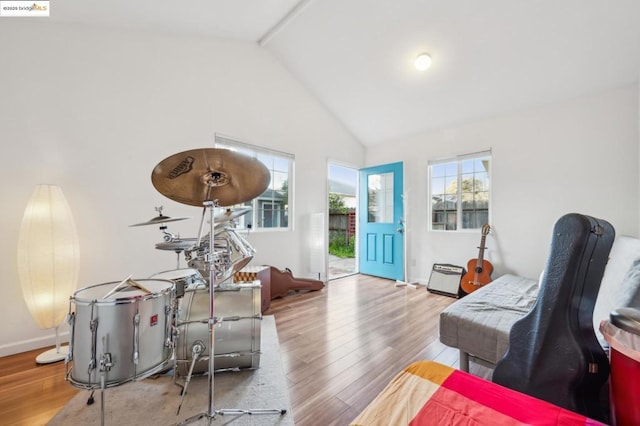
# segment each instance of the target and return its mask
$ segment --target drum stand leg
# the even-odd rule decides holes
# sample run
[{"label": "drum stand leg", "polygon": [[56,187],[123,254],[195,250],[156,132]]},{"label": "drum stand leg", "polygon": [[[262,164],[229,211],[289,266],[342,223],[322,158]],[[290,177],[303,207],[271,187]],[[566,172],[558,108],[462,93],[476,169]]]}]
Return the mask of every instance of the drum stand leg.
[{"label": "drum stand leg", "polygon": [[100,362],[100,370],[101,374],[100,378],[101,388],[101,426],[104,426],[104,421],[105,413],[104,415],[105,395],[105,375],[107,371],[109,371],[112,365],[111,358],[111,353],[106,353],[101,357]]},{"label": "drum stand leg", "polygon": [[101,379],[101,426],[104,426],[105,422],[104,421],[105,414],[104,413],[105,395],[104,397],[105,390],[104,383],[104,374],[103,372]]},{"label": "drum stand leg", "polygon": [[[217,201],[206,201],[203,203],[205,211],[208,208],[210,212],[210,231],[209,236],[210,240],[208,257],[209,271],[209,318],[208,322],[209,328],[209,354],[208,386],[209,390],[208,397],[208,411],[205,413],[200,413],[187,419],[179,424],[182,425],[191,423],[199,420],[203,418],[207,418],[210,424],[214,421],[217,415],[233,415],[238,416],[246,414],[253,415],[284,415],[287,409],[224,409],[216,410],[214,407],[214,363],[215,353],[214,346],[215,342],[214,335],[214,330],[216,322],[214,304],[215,276],[215,259],[213,255],[214,247],[214,207],[217,205]],[[211,182],[210,185],[215,185],[215,182]],[[204,222],[204,211],[202,219]],[[197,240],[200,241],[200,235]],[[200,228],[202,231],[202,223]]]},{"label": "drum stand leg", "polygon": [[190,367],[189,372],[185,380],[185,384],[181,392],[181,399],[177,410],[176,415],[179,415],[180,410],[184,400],[184,396],[185,396],[192,376],[194,367],[196,362],[199,357],[199,355],[203,352],[205,348],[204,343],[199,340],[193,344],[192,349],[192,361]]}]

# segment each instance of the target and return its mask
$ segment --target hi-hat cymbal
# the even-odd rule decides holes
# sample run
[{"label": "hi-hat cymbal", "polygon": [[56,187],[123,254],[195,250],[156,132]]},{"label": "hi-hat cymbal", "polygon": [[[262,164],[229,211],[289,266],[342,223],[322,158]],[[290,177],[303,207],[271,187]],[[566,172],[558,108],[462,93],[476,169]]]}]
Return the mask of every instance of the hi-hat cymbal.
[{"label": "hi-hat cymbal", "polygon": [[130,227],[150,225],[155,225],[169,222],[178,221],[189,219],[189,217],[178,217],[172,218],[161,214],[153,218],[148,221],[131,225],[129,225]]},{"label": "hi-hat cymbal", "polygon": [[196,206],[202,206],[204,202],[217,200],[218,206],[229,206],[251,200],[264,192],[268,187],[270,180],[270,174],[267,168],[258,160],[226,149],[208,148],[202,148],[178,153],[166,158],[153,169],[151,178],[154,186],[160,193],[173,200],[185,204]]},{"label": "hi-hat cymbal", "polygon": [[193,238],[186,239],[179,239],[174,241],[158,243],[155,246],[156,249],[163,250],[181,251],[192,246],[196,243],[197,239]]}]

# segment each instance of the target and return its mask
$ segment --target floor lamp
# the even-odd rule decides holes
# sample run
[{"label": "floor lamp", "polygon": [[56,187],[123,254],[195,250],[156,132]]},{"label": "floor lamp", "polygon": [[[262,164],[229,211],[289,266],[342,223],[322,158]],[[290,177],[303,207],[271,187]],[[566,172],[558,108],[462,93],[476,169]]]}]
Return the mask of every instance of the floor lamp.
[{"label": "floor lamp", "polygon": [[39,363],[49,363],[63,360],[68,352],[68,346],[60,347],[58,329],[68,313],[69,299],[77,285],[79,269],[79,247],[77,234],[72,214],[68,204],[60,187],[55,185],[37,185],[33,192],[25,210],[20,230],[17,256],[19,277],[25,302],[32,316],[40,328],[45,329],[56,328],[56,347],[39,355],[35,361]]}]

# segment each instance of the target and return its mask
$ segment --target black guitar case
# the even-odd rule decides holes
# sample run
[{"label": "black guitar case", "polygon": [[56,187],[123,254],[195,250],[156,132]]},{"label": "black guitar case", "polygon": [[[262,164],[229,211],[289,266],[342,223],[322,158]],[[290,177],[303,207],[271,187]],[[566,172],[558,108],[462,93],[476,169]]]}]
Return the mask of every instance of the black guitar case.
[{"label": "black guitar case", "polygon": [[607,421],[606,403],[600,401],[601,389],[608,379],[609,365],[607,356],[597,340],[592,323],[593,310],[615,233],[613,227],[606,221],[579,214],[567,214],[559,219],[554,227],[550,252],[536,303],[529,313],[514,324],[510,332],[509,349],[496,366],[493,375],[494,382],[541,399],[601,421]]}]

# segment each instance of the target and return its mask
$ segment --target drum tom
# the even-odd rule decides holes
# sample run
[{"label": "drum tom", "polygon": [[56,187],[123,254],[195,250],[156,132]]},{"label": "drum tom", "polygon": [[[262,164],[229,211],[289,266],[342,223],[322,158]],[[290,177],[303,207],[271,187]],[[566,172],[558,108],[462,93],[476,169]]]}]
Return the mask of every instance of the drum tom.
[{"label": "drum tom", "polygon": [[68,374],[69,381],[76,387],[84,389],[95,389],[101,387],[101,378],[104,373],[105,387],[117,386],[126,382],[144,378],[163,370],[170,364],[172,352],[171,329],[172,281],[141,279],[133,281],[143,288],[125,285],[118,291],[112,292],[119,282],[104,283],[84,288],[75,292],[70,300],[69,320],[71,329],[69,360],[74,362]]},{"label": "drum tom", "polygon": [[[224,287],[216,287],[214,294],[214,310],[217,321],[214,330],[214,367],[216,371],[228,369],[254,369],[259,367],[261,338],[261,317],[260,284],[251,283]],[[181,376],[186,376],[193,358],[192,347],[197,342],[201,342],[206,348],[194,366],[194,372],[199,373],[208,371],[208,358],[210,342],[208,325],[209,311],[209,294],[207,290],[187,291],[180,302],[178,317],[178,337],[176,347],[176,370]]]},{"label": "drum tom", "polygon": [[235,228],[230,227],[226,227],[215,232],[216,238],[224,238],[228,243],[228,249],[230,260],[232,267],[232,274],[238,272],[246,266],[252,259],[256,252],[255,250],[245,238],[237,232]]}]

